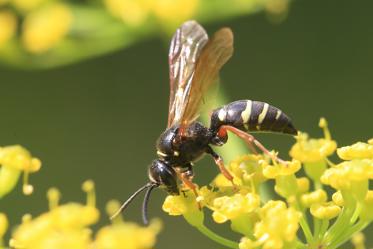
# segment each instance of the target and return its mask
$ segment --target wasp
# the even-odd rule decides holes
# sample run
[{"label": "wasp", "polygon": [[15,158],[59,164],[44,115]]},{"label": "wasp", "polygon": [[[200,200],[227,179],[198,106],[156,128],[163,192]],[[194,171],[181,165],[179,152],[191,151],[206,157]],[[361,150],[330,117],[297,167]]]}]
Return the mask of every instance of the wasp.
[{"label": "wasp", "polygon": [[226,169],[222,158],[213,150],[212,146],[222,146],[228,141],[228,131],[241,138],[246,142],[253,152],[257,153],[255,147],[272,157],[273,160],[281,160],[271,153],[257,140],[247,132],[273,132],[294,135],[298,132],[289,117],[279,109],[267,103],[249,100],[238,100],[223,106],[212,111],[209,128],[197,121],[199,108],[204,96],[210,87],[218,81],[220,68],[229,60],[233,53],[233,34],[230,28],[221,28],[209,39],[207,33],[201,25],[192,20],[184,23],[178,28],[172,38],[168,56],[169,66],[170,92],[167,128],[159,137],[156,144],[158,158],[153,161],[148,170],[149,182],[132,194],[112,218],[125,209],[139,193],[146,190],[142,210],[143,222],[148,225],[147,208],[150,194],[153,189],[159,187],[164,188],[170,195],[180,195],[180,181],[197,195],[196,186],[192,181],[194,174],[192,164],[206,154],[211,155],[221,172],[233,185],[233,177]]}]

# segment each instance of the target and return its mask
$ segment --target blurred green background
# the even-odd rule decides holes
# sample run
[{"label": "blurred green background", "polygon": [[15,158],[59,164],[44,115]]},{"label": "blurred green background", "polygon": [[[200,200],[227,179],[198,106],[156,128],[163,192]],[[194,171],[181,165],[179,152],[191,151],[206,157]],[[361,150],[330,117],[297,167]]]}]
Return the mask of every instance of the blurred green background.
[{"label": "blurred green background", "polygon": [[[41,71],[22,71],[2,65],[0,69],[0,145],[22,144],[43,161],[42,171],[31,176],[31,182],[35,187],[34,195],[22,196],[20,185],[1,201],[1,209],[7,212],[13,225],[19,222],[25,211],[35,215],[47,209],[46,190],[53,185],[62,191],[62,201],[84,201],[85,195],[80,189],[81,182],[89,178],[94,180],[97,188],[98,206],[102,211],[107,201],[114,198],[124,200],[147,180],[147,166],[156,155],[154,145],[157,138],[166,126],[168,105],[168,67],[167,63],[168,43],[157,37],[137,43],[127,49],[86,61],[54,69]],[[317,124],[322,115],[328,119],[332,135],[341,146],[373,138],[372,94],[373,90],[373,28],[372,1],[322,0],[300,0],[292,3],[287,19],[279,25],[271,24],[263,13],[211,23],[205,26],[210,34],[222,26],[230,26],[235,34],[235,55],[223,69],[221,87],[229,100],[248,99],[266,101],[286,111],[298,128],[315,136],[323,136]],[[157,248],[189,249],[193,240],[193,248],[218,248],[216,244],[203,236],[179,217],[169,217],[160,210],[166,193],[154,190],[149,207],[151,217],[162,217],[165,227],[158,239]],[[287,157],[286,152],[294,141],[291,137],[271,134],[256,135],[267,147],[278,149],[283,157]],[[196,183],[207,184],[217,172],[212,160],[207,158],[196,165]],[[140,222],[141,197],[126,210],[125,219]],[[109,222],[106,217],[102,217],[100,225]],[[372,236],[368,237],[368,245],[373,246]],[[372,234],[372,226],[365,232]],[[219,231],[226,231],[223,226]]]}]

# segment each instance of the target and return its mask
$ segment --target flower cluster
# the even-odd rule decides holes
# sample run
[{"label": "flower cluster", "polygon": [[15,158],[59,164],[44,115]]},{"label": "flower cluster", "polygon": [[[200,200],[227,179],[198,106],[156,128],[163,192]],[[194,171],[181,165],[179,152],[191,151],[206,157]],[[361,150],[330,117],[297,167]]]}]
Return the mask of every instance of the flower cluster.
[{"label": "flower cluster", "polygon": [[[231,248],[249,249],[254,248],[274,249],[309,248],[325,248],[334,249],[351,239],[353,235],[362,230],[373,220],[373,190],[369,190],[369,180],[373,179],[373,139],[366,143],[360,142],[350,146],[342,147],[337,149],[337,143],[332,139],[325,119],[321,119],[319,125],[324,130],[324,137],[317,139],[310,138],[306,133],[299,133],[290,151],[291,161],[273,161],[265,155],[244,155],[226,165],[228,169],[234,177],[235,187],[220,174],[214,179],[210,185],[199,188],[197,197],[193,195],[191,191],[187,191],[187,199],[180,196],[167,196],[162,209],[172,215],[183,215],[187,221],[213,240]],[[212,219],[217,223],[230,222],[232,230],[244,237],[238,242],[232,241],[215,234],[204,225],[204,212],[198,206],[212,210]],[[274,190],[278,197],[269,197],[267,181],[274,181]],[[341,160],[338,164],[333,163],[327,158],[336,152]],[[355,245],[363,243],[354,237],[353,241]],[[305,235],[299,237],[301,231]],[[332,192],[331,197],[327,194]]]},{"label": "flower cluster", "polygon": [[[147,227],[138,226],[137,224],[125,222],[119,216],[114,220],[112,224],[101,228],[93,239],[93,233],[89,226],[97,222],[99,218],[99,212],[95,205],[95,200],[94,185],[92,181],[86,181],[82,187],[87,194],[87,204],[74,203],[70,203],[59,205],[60,193],[56,188],[51,188],[47,194],[50,210],[34,218],[29,214],[24,215],[22,222],[13,233],[9,244],[11,248],[28,249],[72,248],[77,249],[97,248],[98,249],[149,249],[154,247],[156,235],[160,230],[161,226],[160,222],[155,220]],[[7,220],[4,214],[0,214],[0,237],[1,239],[7,228]],[[116,211],[119,205],[115,200],[108,203],[107,211],[110,216]]]},{"label": "flower cluster", "polygon": [[202,22],[227,17],[253,13],[263,9],[272,16],[286,16],[289,0],[222,0],[218,1],[184,0],[111,0],[93,1],[77,4],[73,1],[65,0],[0,0],[0,59],[14,65],[20,66],[45,68],[73,62],[95,55],[109,52],[131,44],[135,41],[151,34],[158,34],[160,29],[165,33],[171,33],[184,21],[190,19],[197,19]]}]

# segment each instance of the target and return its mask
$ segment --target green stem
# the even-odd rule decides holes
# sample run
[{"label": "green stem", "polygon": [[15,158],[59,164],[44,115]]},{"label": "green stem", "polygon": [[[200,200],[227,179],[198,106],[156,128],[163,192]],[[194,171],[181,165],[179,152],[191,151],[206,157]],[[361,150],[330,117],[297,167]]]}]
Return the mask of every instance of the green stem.
[{"label": "green stem", "polygon": [[319,234],[319,240],[321,240],[324,236],[329,226],[329,220],[325,219],[323,220],[322,221],[322,222]]},{"label": "green stem", "polygon": [[342,210],[342,212],[329,230],[324,237],[325,237],[325,241],[328,243],[334,240],[335,237],[338,237],[338,235],[344,232],[347,227],[350,220],[351,214],[353,211],[352,209],[348,207],[344,207]]},{"label": "green stem", "polygon": [[307,243],[310,244],[313,240],[313,238],[311,230],[308,223],[306,219],[306,215],[303,209],[301,208],[300,203],[301,203],[300,200],[299,196],[297,196],[295,204],[296,209],[302,213],[302,215],[299,222],[305,236]]},{"label": "green stem", "polygon": [[338,248],[338,247],[346,242],[351,239],[352,235],[362,230],[368,225],[369,225],[369,222],[364,220],[360,220],[357,224],[353,226],[346,230],[341,234],[333,241],[332,242],[328,248],[331,249],[333,249]]},{"label": "green stem", "polygon": [[197,228],[200,232],[212,240],[220,244],[229,248],[236,249],[240,248],[239,247],[238,243],[225,238],[215,233],[209,229],[206,226],[202,225],[201,225],[197,227]]},{"label": "green stem", "polygon": [[314,217],[313,219],[314,225],[314,229],[313,240],[314,242],[318,241],[320,232],[321,224],[322,221],[321,220]]}]

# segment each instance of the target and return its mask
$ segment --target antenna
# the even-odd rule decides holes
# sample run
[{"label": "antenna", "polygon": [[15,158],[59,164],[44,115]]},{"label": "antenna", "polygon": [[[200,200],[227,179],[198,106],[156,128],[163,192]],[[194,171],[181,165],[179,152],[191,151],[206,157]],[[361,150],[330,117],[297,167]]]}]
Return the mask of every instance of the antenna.
[{"label": "antenna", "polygon": [[[127,208],[127,207],[133,200],[136,196],[146,189],[153,188],[156,186],[154,183],[150,182],[140,188],[129,197],[121,206],[117,211],[117,212],[113,214],[110,218],[111,219],[113,219],[120,214],[123,210]],[[147,193],[149,192],[151,191],[147,191]]]},{"label": "antenna", "polygon": [[148,204],[151,192],[153,189],[159,186],[158,184],[152,184],[147,190],[145,194],[142,209],[142,214],[143,222],[146,226],[147,225],[149,224],[148,219],[148,214],[147,216],[148,210]]}]

